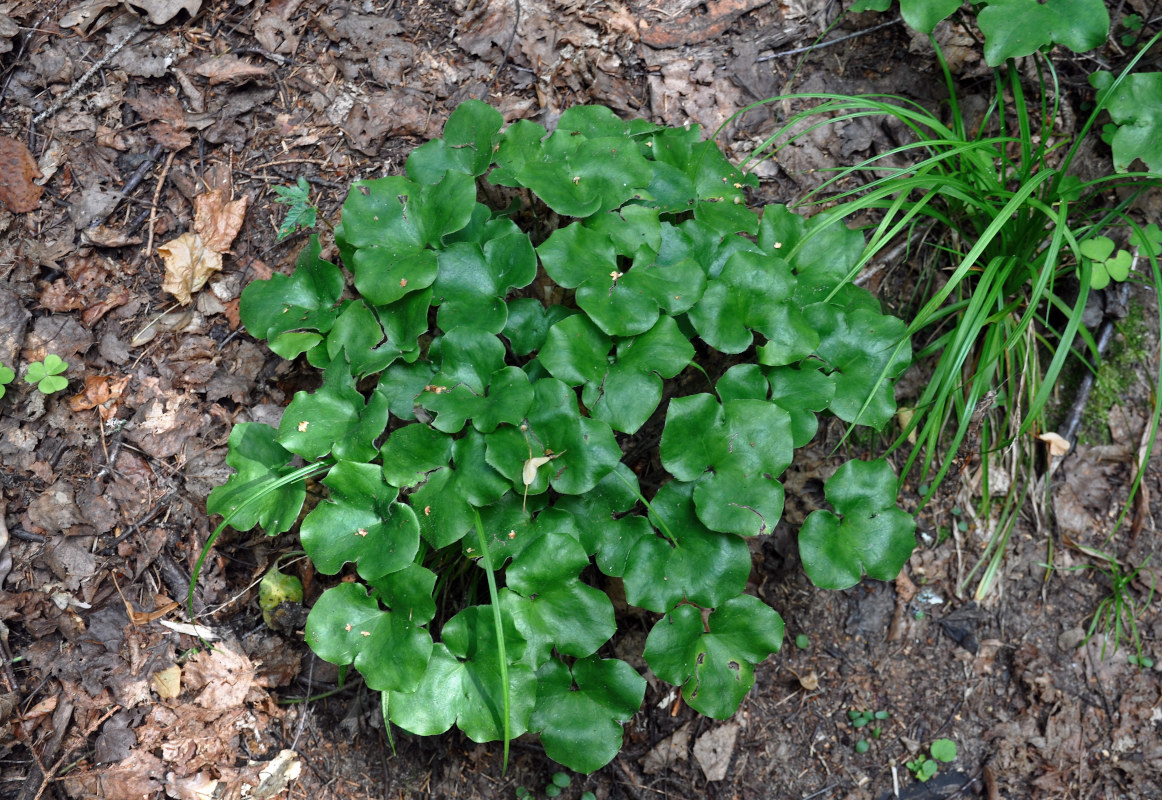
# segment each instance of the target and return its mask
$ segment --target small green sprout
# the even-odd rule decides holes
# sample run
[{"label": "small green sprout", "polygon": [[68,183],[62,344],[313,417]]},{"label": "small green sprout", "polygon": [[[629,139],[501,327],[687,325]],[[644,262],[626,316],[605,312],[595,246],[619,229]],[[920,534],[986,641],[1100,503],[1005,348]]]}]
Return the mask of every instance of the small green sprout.
[{"label": "small green sprout", "polygon": [[6,385],[10,383],[15,377],[15,373],[11,368],[1,365],[0,366],[0,398],[3,398],[6,392]]},{"label": "small green sprout", "polygon": [[58,356],[54,354],[48,354],[42,362],[33,362],[28,365],[25,381],[36,386],[39,391],[46,395],[63,390],[67,387],[68,381],[62,374],[66,371],[69,365]]},{"label": "small green sprout", "polygon": [[796,636],[795,643],[797,648],[801,650],[807,649],[810,645],[810,638],[805,634],[800,634]]},{"label": "small green sprout", "polygon": [[310,186],[305,178],[299,177],[295,186],[275,186],[271,187],[278,196],[277,202],[288,205],[289,209],[285,218],[277,233],[277,238],[280,242],[300,227],[311,229],[316,225],[317,208],[309,203]]},{"label": "small green sprout", "polygon": [[911,771],[918,781],[925,782],[933,777],[938,770],[940,762],[949,763],[956,759],[957,749],[955,742],[949,739],[939,739],[932,742],[929,748],[930,755],[918,754],[915,760],[906,763],[906,767]]}]

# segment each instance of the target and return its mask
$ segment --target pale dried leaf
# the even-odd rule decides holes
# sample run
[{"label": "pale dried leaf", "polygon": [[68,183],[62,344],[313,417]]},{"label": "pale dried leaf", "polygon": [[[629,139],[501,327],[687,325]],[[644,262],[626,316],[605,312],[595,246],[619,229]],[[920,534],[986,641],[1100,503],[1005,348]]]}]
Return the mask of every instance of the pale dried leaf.
[{"label": "pale dried leaf", "polygon": [[739,723],[731,722],[700,736],[693,746],[693,752],[708,781],[718,781],[725,779],[733,753],[739,730]]},{"label": "pale dried leaf", "polygon": [[190,304],[193,293],[199,291],[206,283],[211,275],[222,270],[222,252],[209,249],[200,235],[194,232],[188,232],[158,247],[158,255],[162,258],[166,268],[166,274],[162,288],[172,294],[183,305]]},{"label": "pale dried leaf", "polygon": [[207,248],[217,253],[226,253],[243,225],[249,197],[245,196],[226,203],[222,190],[215,190],[198,196],[195,200],[195,216],[194,229],[202,238]]},{"label": "pale dried leaf", "polygon": [[159,697],[163,699],[170,699],[178,697],[181,692],[181,668],[175,665],[154,673],[153,678],[154,687]]},{"label": "pale dried leaf", "polygon": [[133,0],[132,5],[144,9],[148,15],[151,23],[158,26],[163,25],[173,19],[180,11],[185,10],[191,18],[197,14],[201,7],[201,0]]}]

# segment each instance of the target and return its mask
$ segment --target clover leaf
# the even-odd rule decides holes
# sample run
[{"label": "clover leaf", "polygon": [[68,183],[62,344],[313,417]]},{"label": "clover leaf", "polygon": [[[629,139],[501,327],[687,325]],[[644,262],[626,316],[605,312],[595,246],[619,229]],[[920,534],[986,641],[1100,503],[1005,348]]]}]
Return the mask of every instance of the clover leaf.
[{"label": "clover leaf", "polygon": [[679,605],[656,623],[647,638],[643,655],[650,667],[661,679],[682,687],[683,697],[692,708],[710,717],[723,720],[734,713],[754,682],[754,666],[779,650],[783,640],[784,624],[778,613],[754,596],[742,594],[723,602],[704,621],[702,609],[690,604]]},{"label": "clover leaf", "polygon": [[890,466],[883,459],[871,462],[853,461],[845,463],[824,484],[825,496],[839,514],[821,509],[812,512],[804,522],[799,535],[799,552],[807,575],[817,587],[830,589],[846,589],[859,583],[865,573],[875,580],[892,580],[897,576],[914,549],[915,519],[895,506],[896,480]]},{"label": "clover leaf", "polygon": [[547,755],[570,769],[588,774],[607,764],[621,749],[623,738],[622,723],[629,720],[640,707],[644,697],[646,682],[628,663],[615,659],[601,659],[594,656],[574,662],[571,668],[558,659],[550,659],[537,671],[537,699],[530,720],[530,729],[539,733]]},{"label": "clover leaf", "polygon": [[1129,252],[1121,248],[1114,253],[1115,243],[1106,236],[1096,236],[1082,242],[1079,248],[1081,255],[1092,261],[1091,289],[1099,290],[1108,286],[1112,280],[1120,282],[1127,279],[1132,265],[1132,258]]},{"label": "clover leaf", "polygon": [[1129,241],[1131,245],[1138,247],[1143,255],[1150,256],[1157,256],[1162,253],[1162,232],[1157,223],[1152,222],[1143,227],[1137,228],[1131,233]]},{"label": "clover leaf", "polygon": [[50,353],[46,355],[43,361],[33,362],[28,365],[25,377],[26,382],[35,386],[42,393],[47,395],[65,389],[69,381],[62,375],[67,369],[69,365],[58,356]]},{"label": "clover leaf", "polygon": [[7,385],[13,381],[16,373],[10,368],[2,365],[0,365],[0,398],[3,398],[7,390]]}]

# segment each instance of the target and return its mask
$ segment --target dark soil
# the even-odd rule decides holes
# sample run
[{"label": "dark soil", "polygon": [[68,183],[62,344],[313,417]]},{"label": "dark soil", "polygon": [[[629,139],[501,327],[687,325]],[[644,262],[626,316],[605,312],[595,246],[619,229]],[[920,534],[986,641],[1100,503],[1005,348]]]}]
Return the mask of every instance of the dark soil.
[{"label": "dark soil", "polygon": [[[235,422],[275,420],[295,392],[312,385],[310,372],[280,360],[240,329],[236,299],[248,281],[291,269],[304,236],[275,241],[283,213],[271,188],[306,176],[325,221],[334,224],[350,180],[400,173],[409,150],[440,132],[450,110],[466,98],[486,98],[511,121],[528,117],[549,125],[571,104],[595,103],[668,124],[700,123],[734,160],[745,159],[787,109],[775,104],[731,121],[744,105],[786,91],[891,92],[936,105],[941,84],[929,44],[896,24],[818,51],[802,62],[778,53],[810,44],[833,19],[833,4],[747,0],[648,2],[537,0],[516,0],[466,0],[330,4],[315,0],[137,0],[133,3],[15,0],[0,5],[0,135],[26,146],[45,177],[42,195],[26,181],[35,171],[15,143],[0,147],[0,183],[23,190],[0,215],[0,364],[19,368],[52,352],[68,361],[69,389],[46,397],[17,377],[0,404],[0,798],[261,797],[513,797],[519,784],[542,793],[556,768],[534,740],[517,740],[505,775],[498,743],[478,746],[457,733],[427,740],[384,729],[377,696],[310,655],[293,608],[268,629],[258,611],[257,582],[278,556],[296,549],[295,538],[230,533],[218,542],[195,587],[197,623],[222,646],[203,653],[183,607],[191,573],[212,529],[204,498],[227,477],[225,440]],[[922,541],[900,580],[835,593],[814,589],[798,565],[795,534],[837,462],[838,427],[807,452],[787,480],[788,510],[777,531],[754,545],[753,591],[784,615],[789,636],[782,652],[758,667],[756,686],[733,719],[719,722],[694,714],[670,687],[653,680],[619,757],[593,776],[576,776],[562,797],[635,798],[1162,798],[1162,679],[1128,662],[1127,638],[1084,633],[1112,584],[1094,550],[1112,553],[1124,569],[1146,566],[1123,594],[1138,604],[1142,652],[1161,661],[1162,620],[1148,600],[1162,475],[1153,457],[1125,525],[1109,541],[1147,426],[1150,378],[1158,366],[1157,329],[1146,324],[1146,362],[1097,418],[1109,437],[1066,458],[1019,521],[996,590],[977,604],[967,577],[988,539],[989,521],[973,517],[975,472],[919,516]],[[791,202],[820,181],[819,170],[882,153],[898,132],[860,120],[819,131],[757,168],[763,182],[754,202]],[[174,301],[157,248],[193,229],[196,198],[214,190],[248,204],[222,267],[186,305]],[[976,46],[962,27],[938,31],[972,103],[991,88]],[[940,737],[956,741],[958,756],[927,783],[917,783],[905,765]],[[902,262],[869,283],[892,309],[903,307],[915,266]],[[1062,56],[1065,101],[1075,113],[1086,99],[1087,63]],[[650,620],[626,619],[617,650],[636,665]],[[308,608],[327,581],[301,560],[288,567],[305,581]],[[869,29],[887,18],[849,17],[832,36]],[[886,711],[888,718],[857,730],[850,710]],[[1156,295],[1142,289],[1135,299],[1145,320],[1157,319]],[[1098,145],[1090,168],[1110,170]]]}]

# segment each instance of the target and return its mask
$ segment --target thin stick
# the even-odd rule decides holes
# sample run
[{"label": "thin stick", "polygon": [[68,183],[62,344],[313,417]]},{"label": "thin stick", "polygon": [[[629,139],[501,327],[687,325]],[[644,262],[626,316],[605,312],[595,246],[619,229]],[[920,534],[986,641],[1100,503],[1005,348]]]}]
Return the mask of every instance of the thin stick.
[{"label": "thin stick", "polygon": [[163,186],[175,156],[177,152],[171,151],[167,159],[160,176],[155,190],[151,205],[148,227],[148,240],[145,252],[145,257],[149,258],[153,250],[154,232],[154,225],[156,217],[157,206]]},{"label": "thin stick", "polygon": [[756,59],[757,63],[764,62],[787,56],[795,55],[809,52],[836,44],[874,32],[894,25],[902,21],[902,17],[898,17],[890,21],[880,24],[870,28],[820,43],[784,51]]},{"label": "thin stick", "polygon": [[91,78],[127,45],[130,40],[142,30],[141,26],[137,26],[124,37],[74,83],[71,88],[58,98],[50,107],[33,118],[32,125],[37,126],[46,119],[54,115],[86,85]]}]

